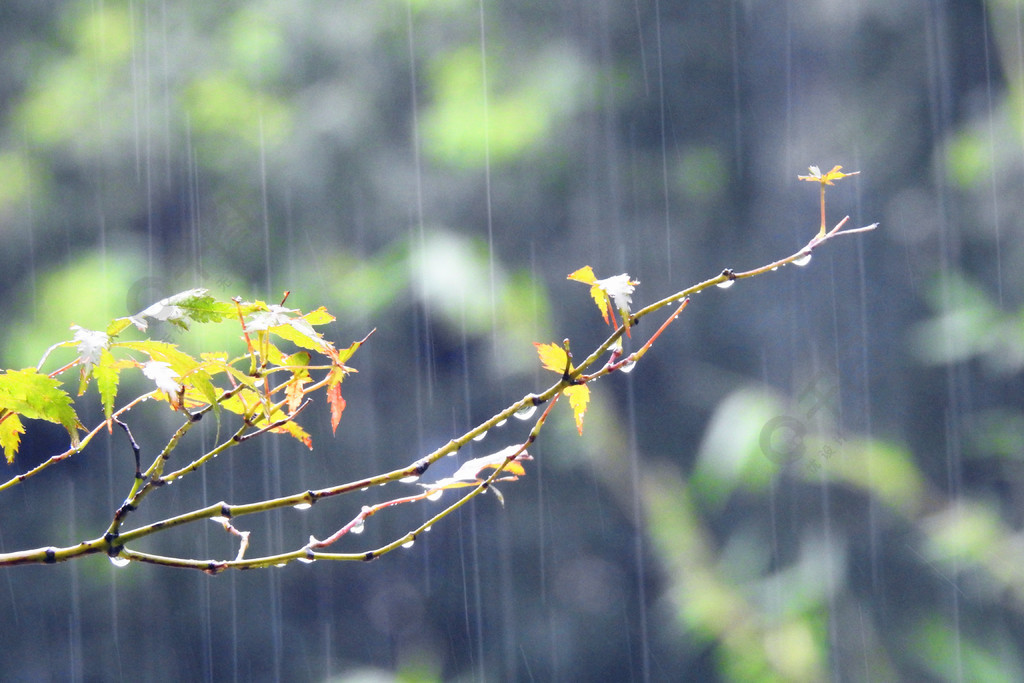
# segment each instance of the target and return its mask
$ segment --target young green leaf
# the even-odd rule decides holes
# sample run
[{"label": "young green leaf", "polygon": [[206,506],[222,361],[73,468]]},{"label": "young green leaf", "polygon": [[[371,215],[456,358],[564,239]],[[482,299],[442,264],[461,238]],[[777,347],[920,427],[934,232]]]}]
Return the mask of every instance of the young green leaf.
[{"label": "young green leaf", "polygon": [[78,444],[77,430],[83,428],[73,408],[71,397],[62,389],[59,381],[44,374],[40,374],[33,368],[21,370],[7,370],[4,374],[0,374],[0,411],[9,411],[31,419],[40,419],[62,425],[67,431],[74,446]]},{"label": "young green leaf", "polygon": [[198,288],[184,291],[161,300],[128,319],[141,331],[146,331],[148,327],[147,318],[169,322],[185,330],[189,330],[189,322],[217,322],[234,314],[234,308],[225,302],[219,302],[209,295],[207,289]]},{"label": "young green leaf", "polygon": [[108,349],[102,349],[100,354],[99,361],[92,372],[96,380],[96,385],[101,397],[105,418],[109,419],[111,417],[119,383],[119,373],[128,363],[116,361]]},{"label": "young green leaf", "polygon": [[10,412],[0,417],[0,446],[4,453],[7,464],[12,464],[14,460],[20,444],[20,437],[24,432],[24,428],[17,414]]}]

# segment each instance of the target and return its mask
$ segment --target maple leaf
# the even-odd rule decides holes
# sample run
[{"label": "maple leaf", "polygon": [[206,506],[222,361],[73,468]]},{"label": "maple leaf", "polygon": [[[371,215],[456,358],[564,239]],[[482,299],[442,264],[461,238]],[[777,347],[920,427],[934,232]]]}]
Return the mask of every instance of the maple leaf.
[{"label": "maple leaf", "polygon": [[94,371],[96,382],[100,395],[105,417],[109,419],[112,415],[114,401],[116,397],[119,380],[119,370],[128,363],[118,363],[110,352],[105,348],[101,350],[99,361],[96,364]]},{"label": "maple leaf", "polygon": [[83,371],[88,374],[92,366],[99,363],[101,352],[105,349],[109,348],[110,340],[106,333],[83,328],[77,325],[72,325],[71,328],[74,332],[74,341],[78,342],[76,349],[79,355],[79,361],[83,367]]},{"label": "maple leaf", "polygon": [[321,334],[314,329],[313,324],[324,324],[335,320],[323,307],[303,316],[295,309],[290,309],[280,305],[269,305],[267,309],[253,313],[246,324],[246,329],[251,332],[267,331],[288,340],[302,348],[318,351],[332,356],[336,354],[332,344],[323,338]]},{"label": "maple leaf", "polygon": [[0,417],[0,446],[3,450],[7,464],[13,463],[20,444],[20,437],[25,431],[20,419],[16,413],[8,413]]},{"label": "maple leaf", "polygon": [[574,385],[566,388],[563,393],[569,400],[570,406],[573,412],[574,418],[579,434],[582,435],[583,431],[583,422],[589,401],[590,397],[590,390],[588,386],[584,385]]},{"label": "maple leaf", "polygon": [[632,301],[631,296],[639,282],[631,280],[628,274],[621,274],[602,279],[596,278],[592,268],[589,264],[568,275],[567,279],[578,281],[591,286],[590,293],[600,311],[606,323],[611,326],[617,326],[615,315],[616,309],[622,317],[629,337],[629,314]]},{"label": "maple leaf", "polygon": [[[466,461],[450,476],[428,484],[418,484],[434,493],[446,489],[476,486],[483,482],[490,475],[481,475],[487,469],[495,469],[502,466],[513,454],[522,449],[523,445],[511,445],[495,453]],[[513,481],[526,474],[521,462],[534,459],[524,450],[504,465],[501,476],[497,477],[494,481]]]},{"label": "maple leaf", "polygon": [[[77,446],[79,441],[77,432],[82,426],[74,410],[71,397],[62,389],[58,380],[41,373],[32,368],[21,370],[8,370],[0,376],[0,428],[4,429],[4,449],[8,458],[12,459],[17,445],[12,430],[18,431],[14,425],[20,424],[19,416],[34,419],[39,419],[60,424],[67,430],[73,445]],[[15,422],[12,426],[2,427],[13,418]]]},{"label": "maple leaf", "polygon": [[309,380],[308,376],[306,377],[296,376],[286,384],[285,392],[289,413],[294,413],[300,405],[305,393],[304,386]]},{"label": "maple leaf", "polygon": [[99,331],[89,330],[73,324],[71,328],[74,332],[74,341],[78,343],[76,349],[79,355],[80,372],[79,397],[83,394],[92,375],[93,367],[99,364],[101,353],[109,347],[110,339],[106,333]]},{"label": "maple leaf", "polygon": [[[146,318],[169,322],[187,331],[189,321],[204,322],[218,322],[232,315],[233,309],[229,304],[215,300],[204,287],[184,291],[161,300],[127,319],[141,331],[146,331],[148,324]],[[126,326],[120,319],[111,324],[108,333],[114,335]]]},{"label": "maple leaf", "polygon": [[342,396],[340,383],[335,383],[328,386],[327,392],[327,396],[330,407],[331,417],[332,434],[335,433],[346,405],[346,401]]},{"label": "maple leaf", "polygon": [[545,344],[534,342],[536,348],[543,367],[548,370],[562,374],[566,374],[572,371],[572,367],[564,348],[554,343]]},{"label": "maple leaf", "polygon": [[170,396],[174,396],[181,390],[181,386],[177,380],[179,374],[171,368],[171,364],[164,361],[151,360],[142,364],[142,371],[144,375],[155,383],[157,388]]},{"label": "maple leaf", "polygon": [[836,165],[828,172],[823,175],[818,166],[809,166],[809,175],[803,176],[798,175],[798,179],[811,182],[818,182],[820,185],[820,204],[821,220],[818,238],[824,237],[826,233],[825,190],[825,186],[834,184],[832,181],[859,174],[859,172],[844,173],[841,171],[842,166]]},{"label": "maple leaf", "polygon": [[809,175],[803,176],[798,176],[798,179],[811,182],[818,182],[824,185],[835,185],[832,181],[859,174],[859,172],[844,173],[841,171],[842,166],[836,165],[828,172],[823,175],[818,166],[809,166]]},{"label": "maple leaf", "polygon": [[[572,371],[572,367],[565,349],[553,343],[545,344],[534,342],[536,348],[543,367],[548,370],[561,374],[567,378]],[[568,399],[578,431],[582,436],[583,421],[590,398],[590,389],[584,384],[575,384],[565,388],[562,392]]]}]

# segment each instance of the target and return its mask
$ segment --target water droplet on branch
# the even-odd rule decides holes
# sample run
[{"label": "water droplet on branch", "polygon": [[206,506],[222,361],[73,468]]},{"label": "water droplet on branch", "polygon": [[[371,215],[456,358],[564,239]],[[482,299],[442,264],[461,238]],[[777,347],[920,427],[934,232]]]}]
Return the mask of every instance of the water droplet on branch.
[{"label": "water droplet on branch", "polygon": [[530,404],[519,410],[514,413],[514,417],[521,420],[526,420],[531,418],[535,413],[538,407],[534,404]]},{"label": "water droplet on branch", "polygon": [[792,261],[793,265],[801,266],[805,266],[810,263],[812,257],[812,253],[807,253]]}]

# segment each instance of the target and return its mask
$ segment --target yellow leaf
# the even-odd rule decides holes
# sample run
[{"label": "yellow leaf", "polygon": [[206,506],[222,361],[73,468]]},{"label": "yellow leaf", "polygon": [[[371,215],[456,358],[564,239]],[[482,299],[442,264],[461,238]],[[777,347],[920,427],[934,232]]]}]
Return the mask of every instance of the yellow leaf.
[{"label": "yellow leaf", "polygon": [[579,434],[582,435],[583,427],[583,422],[590,396],[589,386],[584,385],[574,385],[566,388],[563,393],[568,399],[573,412],[575,421]]},{"label": "yellow leaf", "polygon": [[594,284],[596,281],[596,277],[591,266],[587,265],[568,275],[567,279],[578,281],[587,284]]},{"label": "yellow leaf", "polygon": [[624,319],[628,333],[630,296],[638,282],[632,281],[627,274],[618,275],[603,279],[597,279],[590,266],[585,266],[568,275],[567,279],[578,281],[590,285],[590,294],[598,307],[607,325],[618,326],[615,314],[616,307]]},{"label": "yellow leaf", "polygon": [[616,323],[614,315],[614,311],[611,300],[605,291],[599,286],[595,284],[590,288],[590,293],[602,314],[604,320],[607,324],[612,325]]},{"label": "yellow leaf", "polygon": [[15,456],[20,445],[20,437],[25,431],[19,418],[17,413],[10,412],[5,414],[2,420],[0,420],[0,446],[3,450],[7,464],[13,464]]},{"label": "yellow leaf", "polygon": [[543,367],[548,370],[561,374],[565,373],[572,370],[571,366],[568,361],[567,355],[564,348],[554,343],[545,344],[534,342],[536,348]]},{"label": "yellow leaf", "polygon": [[833,185],[833,180],[838,180],[850,176],[859,174],[859,172],[844,173],[841,171],[842,166],[836,164],[829,172],[822,174],[818,166],[809,166],[809,175],[803,176],[798,176],[798,179],[813,182],[818,182],[824,185]]}]

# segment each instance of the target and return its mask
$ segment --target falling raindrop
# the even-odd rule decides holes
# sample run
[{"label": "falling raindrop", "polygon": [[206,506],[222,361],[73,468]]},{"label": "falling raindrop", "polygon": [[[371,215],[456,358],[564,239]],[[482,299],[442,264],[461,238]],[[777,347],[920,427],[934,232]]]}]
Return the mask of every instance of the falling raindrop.
[{"label": "falling raindrop", "polygon": [[116,567],[121,568],[126,566],[131,563],[129,559],[118,556],[109,556],[109,559],[112,565]]},{"label": "falling raindrop", "polygon": [[538,407],[534,404],[530,404],[519,410],[514,413],[514,417],[521,420],[526,420],[531,418],[535,413]]},{"label": "falling raindrop", "polygon": [[808,252],[791,262],[795,265],[800,266],[805,266],[811,262],[812,254]]}]

